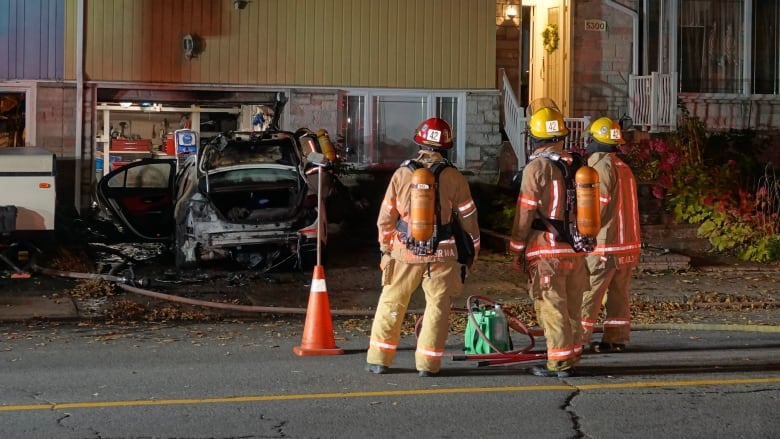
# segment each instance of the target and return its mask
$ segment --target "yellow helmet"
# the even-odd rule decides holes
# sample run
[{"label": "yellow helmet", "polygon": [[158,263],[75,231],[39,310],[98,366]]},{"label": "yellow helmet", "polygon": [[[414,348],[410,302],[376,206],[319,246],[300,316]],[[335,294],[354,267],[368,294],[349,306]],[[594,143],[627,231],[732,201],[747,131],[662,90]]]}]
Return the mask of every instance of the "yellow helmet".
[{"label": "yellow helmet", "polygon": [[562,114],[556,109],[548,107],[544,107],[534,112],[528,122],[529,129],[531,136],[537,139],[550,139],[568,136],[569,131],[565,124]]},{"label": "yellow helmet", "polygon": [[601,117],[593,122],[588,129],[588,133],[592,138],[601,143],[608,145],[616,145],[625,143],[620,126],[618,123],[607,117]]}]

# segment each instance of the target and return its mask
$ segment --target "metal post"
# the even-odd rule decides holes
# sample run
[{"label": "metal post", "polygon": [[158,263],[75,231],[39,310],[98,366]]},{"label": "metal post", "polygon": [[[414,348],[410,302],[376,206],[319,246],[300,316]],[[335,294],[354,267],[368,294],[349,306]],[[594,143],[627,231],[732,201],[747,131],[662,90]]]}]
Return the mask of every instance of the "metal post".
[{"label": "metal post", "polygon": [[321,232],[322,204],[322,172],[324,167],[322,165],[318,165],[318,178],[317,201],[317,265],[320,266],[321,264]]}]

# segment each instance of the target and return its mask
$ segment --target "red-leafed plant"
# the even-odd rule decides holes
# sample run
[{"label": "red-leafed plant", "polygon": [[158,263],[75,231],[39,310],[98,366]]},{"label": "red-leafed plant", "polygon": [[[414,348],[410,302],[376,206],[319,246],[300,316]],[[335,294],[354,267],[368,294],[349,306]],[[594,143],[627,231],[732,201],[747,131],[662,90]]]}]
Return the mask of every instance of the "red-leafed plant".
[{"label": "red-leafed plant", "polygon": [[638,181],[653,183],[653,196],[664,199],[664,208],[673,214],[675,221],[699,225],[698,235],[709,240],[714,251],[732,253],[744,260],[767,262],[780,259],[780,183],[771,165],[760,165],[757,159],[766,141],[752,131],[708,132],[698,118],[685,117],[676,132],[664,137],[657,137],[641,143],[626,145],[620,153],[632,168]]}]

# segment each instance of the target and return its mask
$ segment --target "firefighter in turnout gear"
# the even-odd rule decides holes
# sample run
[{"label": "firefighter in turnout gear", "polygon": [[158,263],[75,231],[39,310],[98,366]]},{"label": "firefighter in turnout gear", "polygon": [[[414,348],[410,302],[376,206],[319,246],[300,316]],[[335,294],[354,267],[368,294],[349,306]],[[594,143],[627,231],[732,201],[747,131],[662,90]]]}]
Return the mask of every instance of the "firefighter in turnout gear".
[{"label": "firefighter in turnout gear", "polygon": [[568,377],[573,375],[582,352],[581,304],[588,277],[583,252],[575,250],[572,244],[563,239],[562,228],[567,227],[566,220],[574,221],[573,212],[567,212],[567,195],[566,166],[576,167],[577,157],[562,150],[564,141],[569,132],[565,126],[563,117],[554,102],[549,99],[534,100],[529,107],[531,116],[528,124],[532,153],[523,171],[510,244],[510,250],[513,254],[513,269],[527,272],[529,293],[534,302],[534,308],[546,340],[547,354],[547,366],[534,366],[531,371],[534,375],[549,377]]},{"label": "firefighter in turnout gear", "polygon": [[594,352],[618,352],[624,349],[630,335],[630,284],[633,270],[638,265],[641,247],[636,181],[631,169],[616,154],[618,145],[624,143],[621,130],[618,124],[609,118],[603,117],[593,121],[587,132],[588,139],[586,147],[587,163],[596,169],[599,175],[601,228],[598,234],[595,250],[586,257],[587,264],[590,274],[590,287],[584,296],[582,308],[583,345],[588,346],[603,305],[606,313],[603,322],[602,340],[589,345]]},{"label": "firefighter in turnout gear", "polygon": [[[367,358],[366,371],[379,374],[385,373],[392,364],[397,350],[403,321],[412,293],[422,284],[426,304],[415,356],[416,368],[420,376],[433,376],[439,372],[448,332],[451,299],[462,294],[467,270],[471,270],[478,251],[480,239],[476,208],[466,178],[443,157],[453,144],[452,132],[448,123],[441,118],[431,118],[424,121],[417,130],[413,140],[419,147],[419,154],[415,159],[404,162],[394,173],[387,188],[377,220],[379,246],[381,253],[382,289],[373,321]],[[473,259],[464,263],[460,262],[453,231],[453,221],[458,222],[472,239],[474,248]]]}]

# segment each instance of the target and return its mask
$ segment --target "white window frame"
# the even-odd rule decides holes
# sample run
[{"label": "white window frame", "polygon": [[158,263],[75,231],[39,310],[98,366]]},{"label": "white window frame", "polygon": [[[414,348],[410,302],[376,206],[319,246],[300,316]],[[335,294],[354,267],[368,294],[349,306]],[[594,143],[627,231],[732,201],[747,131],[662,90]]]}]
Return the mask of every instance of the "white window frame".
[{"label": "white window frame", "polygon": [[[457,118],[455,129],[456,135],[455,140],[455,165],[462,169],[466,166],[466,104],[467,92],[460,90],[451,91],[439,90],[435,91],[418,89],[393,90],[385,89],[348,89],[341,96],[348,97],[361,96],[366,100],[362,116],[365,122],[363,126],[363,138],[369,141],[368,148],[376,148],[373,130],[374,112],[374,98],[381,97],[401,97],[426,98],[426,117],[436,117],[436,99],[444,97],[457,99],[457,106],[456,110]],[[358,167],[372,165],[369,163],[354,163]]]}]

